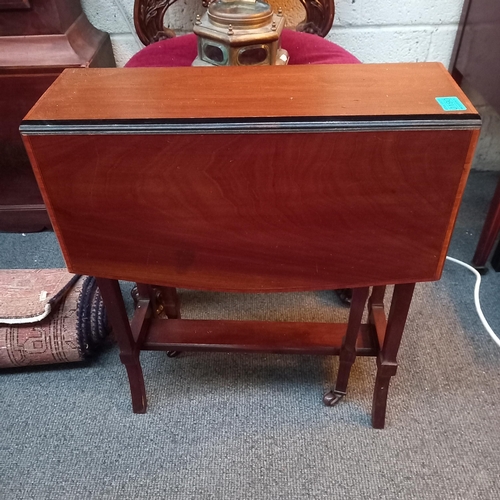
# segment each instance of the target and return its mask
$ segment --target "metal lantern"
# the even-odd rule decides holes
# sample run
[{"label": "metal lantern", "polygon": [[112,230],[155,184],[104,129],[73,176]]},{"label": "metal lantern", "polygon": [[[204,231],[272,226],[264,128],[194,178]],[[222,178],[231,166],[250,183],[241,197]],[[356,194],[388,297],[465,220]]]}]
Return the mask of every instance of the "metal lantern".
[{"label": "metal lantern", "polygon": [[288,63],[288,52],[280,47],[280,37],[285,24],[285,20],[280,7],[277,13],[273,13],[271,6],[262,0],[216,0],[210,4],[205,14],[201,17],[197,16],[193,30],[198,38],[198,55],[194,61],[192,66],[228,66],[283,65]]}]

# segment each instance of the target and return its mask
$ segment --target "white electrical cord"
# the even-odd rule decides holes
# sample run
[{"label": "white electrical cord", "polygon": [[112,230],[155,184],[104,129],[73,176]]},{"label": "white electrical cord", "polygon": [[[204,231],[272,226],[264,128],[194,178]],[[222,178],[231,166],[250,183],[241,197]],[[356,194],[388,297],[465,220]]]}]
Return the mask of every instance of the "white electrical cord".
[{"label": "white electrical cord", "polygon": [[497,336],[488,323],[483,313],[480,305],[479,294],[481,280],[481,276],[478,271],[471,266],[457,259],[447,256],[446,259],[462,266],[474,273],[476,277],[476,281],[474,291],[474,300],[478,316],[486,330],[495,343],[500,347],[500,338]]}]

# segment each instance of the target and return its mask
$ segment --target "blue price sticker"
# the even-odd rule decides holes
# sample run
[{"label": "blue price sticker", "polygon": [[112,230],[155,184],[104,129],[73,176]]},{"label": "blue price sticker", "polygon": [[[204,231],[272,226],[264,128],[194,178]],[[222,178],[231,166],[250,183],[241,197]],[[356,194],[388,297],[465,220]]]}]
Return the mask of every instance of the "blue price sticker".
[{"label": "blue price sticker", "polygon": [[467,109],[465,105],[461,102],[459,98],[455,96],[451,96],[449,97],[436,97],[436,100],[441,107],[445,111],[463,111]]}]

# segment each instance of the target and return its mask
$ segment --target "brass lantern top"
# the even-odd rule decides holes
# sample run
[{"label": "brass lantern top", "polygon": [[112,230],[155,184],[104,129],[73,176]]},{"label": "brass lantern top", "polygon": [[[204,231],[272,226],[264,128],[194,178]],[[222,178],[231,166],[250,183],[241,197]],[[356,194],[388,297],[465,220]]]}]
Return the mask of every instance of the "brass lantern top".
[{"label": "brass lantern top", "polygon": [[288,52],[280,47],[280,37],[286,21],[280,8],[276,14],[265,0],[216,0],[209,4],[207,11],[202,17],[197,16],[193,30],[198,39],[198,55],[192,65],[204,65],[219,66],[232,65],[279,65],[288,63]]},{"label": "brass lantern top", "polygon": [[218,0],[210,4],[208,11],[208,16],[212,23],[221,26],[227,26],[230,24],[236,28],[259,28],[271,22],[273,15],[270,5],[261,0]]}]

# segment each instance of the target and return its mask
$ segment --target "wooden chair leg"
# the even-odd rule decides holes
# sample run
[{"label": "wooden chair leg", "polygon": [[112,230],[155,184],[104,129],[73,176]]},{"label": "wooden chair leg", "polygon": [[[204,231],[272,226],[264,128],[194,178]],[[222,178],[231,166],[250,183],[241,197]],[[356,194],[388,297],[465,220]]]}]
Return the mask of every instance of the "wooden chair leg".
[{"label": "wooden chair leg", "polygon": [[377,359],[377,372],[373,397],[372,416],[372,424],[374,428],[384,429],[387,402],[388,390],[391,377],[395,375],[397,370],[397,355],[413,294],[415,283],[395,285],[394,291],[387,323],[387,327],[382,348]]},{"label": "wooden chair leg", "polygon": [[96,278],[106,309],[109,320],[120,350],[120,358],[126,369],[130,385],[133,413],[145,413],[147,405],[144,380],[139,358],[140,348],[134,340],[126,312],[120,288],[117,280],[112,280],[104,278]]},{"label": "wooden chair leg", "polygon": [[491,203],[480,237],[472,262],[475,267],[483,267],[486,263],[493,247],[496,239],[500,231],[500,182],[499,180]]},{"label": "wooden chair leg", "polygon": [[323,397],[323,402],[328,406],[332,406],[339,402],[346,393],[347,386],[351,369],[356,357],[356,344],[363,314],[368,296],[369,291],[369,287],[353,289],[350,311],[347,330],[342,343],[339,359],[339,366],[335,388]]}]

